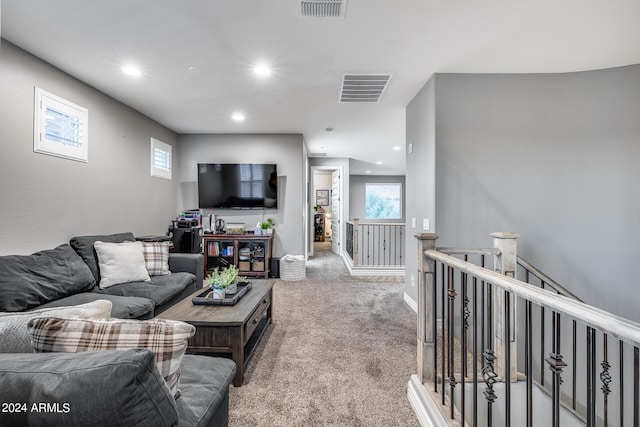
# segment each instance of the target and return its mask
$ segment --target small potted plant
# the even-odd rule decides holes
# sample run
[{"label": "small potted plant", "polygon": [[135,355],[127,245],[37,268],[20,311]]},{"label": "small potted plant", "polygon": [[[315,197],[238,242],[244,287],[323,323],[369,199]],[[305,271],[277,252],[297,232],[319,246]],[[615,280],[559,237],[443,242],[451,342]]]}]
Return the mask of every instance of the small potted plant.
[{"label": "small potted plant", "polygon": [[262,231],[262,235],[268,235],[273,233],[273,220],[272,218],[268,218],[267,220],[260,223],[260,227]]},{"label": "small potted plant", "polygon": [[242,281],[246,281],[246,278],[238,275],[238,270],[234,265],[230,265],[222,270],[215,268],[206,278],[206,279],[210,286],[211,292],[207,294],[207,297],[211,297],[215,299],[224,299],[227,294],[235,294],[237,291],[237,284]]}]

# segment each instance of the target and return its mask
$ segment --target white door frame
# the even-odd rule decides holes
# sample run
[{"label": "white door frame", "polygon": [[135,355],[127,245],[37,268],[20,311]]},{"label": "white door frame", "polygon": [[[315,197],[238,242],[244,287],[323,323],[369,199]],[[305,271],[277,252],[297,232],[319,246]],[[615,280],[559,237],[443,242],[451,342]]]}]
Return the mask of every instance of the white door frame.
[{"label": "white door frame", "polygon": [[[337,165],[333,166],[329,165],[323,165],[321,166],[311,166],[310,192],[314,193],[310,195],[311,201],[309,204],[309,211],[307,229],[312,230],[314,219],[314,212],[313,207],[315,204],[315,194],[313,190],[315,187],[315,172],[319,170],[332,171],[338,170],[340,172],[339,185],[340,189],[339,212],[340,217],[339,228],[339,244],[338,242],[340,256],[342,256],[344,237],[345,210],[344,203],[345,195],[344,182],[344,174],[343,167]],[[309,231],[309,257],[314,255],[313,239],[312,241],[313,232]]]}]

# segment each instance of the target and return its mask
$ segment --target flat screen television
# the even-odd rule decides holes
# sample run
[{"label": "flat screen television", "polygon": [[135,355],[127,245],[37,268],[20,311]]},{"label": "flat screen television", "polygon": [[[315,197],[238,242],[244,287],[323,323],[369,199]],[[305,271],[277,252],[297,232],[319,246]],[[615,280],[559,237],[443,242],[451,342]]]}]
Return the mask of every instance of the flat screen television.
[{"label": "flat screen television", "polygon": [[198,187],[199,209],[227,208],[240,209],[274,209],[278,207],[277,192],[277,168],[275,164],[225,164],[219,163],[198,164]]}]

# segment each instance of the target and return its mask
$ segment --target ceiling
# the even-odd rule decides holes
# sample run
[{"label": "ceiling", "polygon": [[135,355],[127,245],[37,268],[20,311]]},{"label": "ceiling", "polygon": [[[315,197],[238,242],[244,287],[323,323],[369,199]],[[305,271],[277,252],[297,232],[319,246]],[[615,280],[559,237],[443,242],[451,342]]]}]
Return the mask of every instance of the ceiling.
[{"label": "ceiling", "polygon": [[[482,73],[565,72],[605,68],[640,63],[640,2],[636,0],[486,0],[482,1],[408,0],[347,0],[344,18],[300,18],[296,0],[99,0],[1,0],[2,37],[179,133],[302,133],[309,152],[354,159],[351,174],[403,174],[405,166],[405,107],[432,75],[438,72]],[[392,74],[391,80],[378,103],[338,103],[342,74],[358,74]],[[258,61],[268,63],[273,69],[271,76],[259,78],[251,71]],[[121,73],[122,65],[136,64],[143,72],[137,79]],[[242,110],[247,120],[234,123],[231,114]]]}]

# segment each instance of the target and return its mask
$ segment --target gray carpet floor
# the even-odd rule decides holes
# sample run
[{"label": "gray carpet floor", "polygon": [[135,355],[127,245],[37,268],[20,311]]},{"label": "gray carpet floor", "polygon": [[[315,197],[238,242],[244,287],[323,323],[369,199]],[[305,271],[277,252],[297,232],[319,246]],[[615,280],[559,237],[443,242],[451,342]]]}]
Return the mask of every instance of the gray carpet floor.
[{"label": "gray carpet floor", "polygon": [[248,365],[243,386],[230,388],[230,426],[417,426],[418,422],[406,396],[406,388],[410,375],[416,372],[416,315],[403,300],[403,278],[390,276],[354,277],[349,275],[340,258],[331,253],[329,242],[315,245],[315,255],[307,263],[306,281],[276,281],[274,288],[273,323],[267,330]]}]

